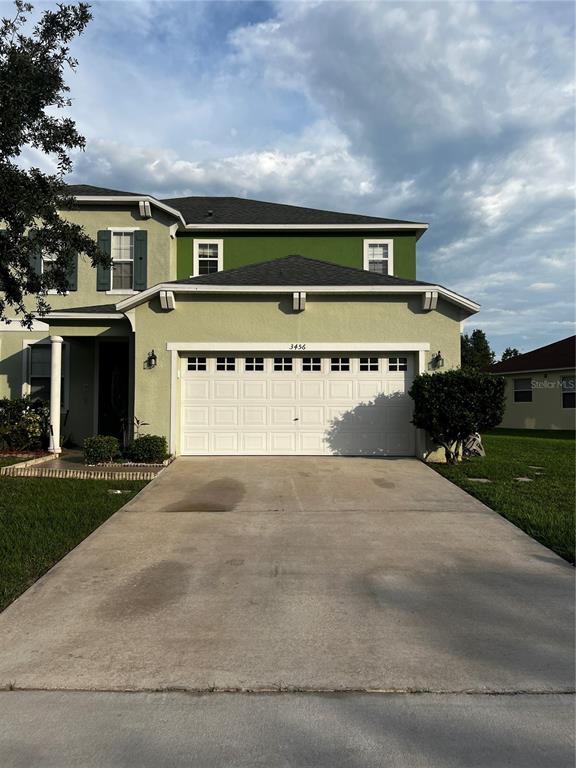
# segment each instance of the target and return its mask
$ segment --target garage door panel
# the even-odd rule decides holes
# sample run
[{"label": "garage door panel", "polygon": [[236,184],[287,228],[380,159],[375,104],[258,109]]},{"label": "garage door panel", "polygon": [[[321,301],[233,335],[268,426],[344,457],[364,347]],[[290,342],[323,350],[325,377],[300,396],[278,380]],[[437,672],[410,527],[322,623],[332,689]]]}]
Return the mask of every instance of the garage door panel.
[{"label": "garage door panel", "polygon": [[208,406],[185,406],[182,410],[182,415],[183,425],[186,427],[208,426],[210,422],[210,410]]},{"label": "garage door panel", "polygon": [[299,396],[300,401],[315,400],[323,400],[325,395],[324,388],[325,381],[321,380],[305,380],[298,382]]},{"label": "garage door panel", "polygon": [[218,453],[238,453],[238,434],[235,432],[220,432],[214,431],[212,434],[212,440],[213,452]]},{"label": "garage door panel", "polygon": [[206,401],[210,399],[210,380],[193,380],[189,379],[183,381],[182,391],[184,401],[189,400],[200,399]]},{"label": "garage door panel", "polygon": [[357,395],[360,400],[370,400],[376,398],[377,396],[385,391],[385,382],[379,379],[369,379],[365,380],[357,380]]},{"label": "garage door panel", "polygon": [[297,418],[297,410],[295,407],[287,406],[270,406],[270,426],[294,426],[295,419]]},{"label": "garage door panel", "polygon": [[304,371],[301,358],[293,357],[292,371],[275,369],[271,357],[264,356],[263,371],[248,371],[242,358],[236,358],[235,370],[217,370],[214,358],[208,357],[206,371],[188,370],[185,361],[181,373],[181,451],[185,454],[268,454],[413,455],[415,430],[411,424],[412,402],[406,393],[412,379],[413,356],[409,356],[408,371],[389,371],[387,357],[379,357],[377,366],[370,371],[361,371],[358,356],[350,355],[350,370],[331,371],[330,355],[321,359],[321,371]]},{"label": "garage door panel", "polygon": [[296,453],[296,443],[297,435],[293,432],[270,432],[270,449],[271,453],[288,454]]},{"label": "garage door panel", "polygon": [[237,406],[232,405],[228,406],[214,406],[212,412],[213,415],[212,422],[215,426],[237,426],[239,422],[239,412]]},{"label": "garage door panel", "polygon": [[242,422],[245,426],[254,427],[263,426],[267,424],[268,415],[267,414],[268,409],[267,406],[259,406],[256,405],[248,407],[240,407]]},{"label": "garage door panel", "polygon": [[214,386],[214,399],[219,400],[238,400],[238,382],[231,380],[217,380],[213,382]]},{"label": "garage door panel", "polygon": [[241,442],[240,444],[241,452],[245,453],[262,454],[268,453],[268,437],[266,433],[262,432],[243,432],[240,437]]},{"label": "garage door panel", "polygon": [[270,397],[271,401],[278,400],[294,400],[296,397],[296,382],[292,380],[283,379],[279,380],[272,380],[270,383]]},{"label": "garage door panel", "polygon": [[353,400],[353,392],[354,384],[353,380],[329,380],[327,383],[327,399],[334,400],[338,400],[342,399],[349,400]]},{"label": "garage door panel", "polygon": [[211,448],[210,439],[211,433],[194,430],[195,431],[186,433],[185,432],[182,443],[182,452],[187,454],[200,453],[209,453]]},{"label": "garage door panel", "polygon": [[244,381],[240,382],[240,397],[247,400],[267,399],[267,381],[264,379],[255,379],[257,380]]},{"label": "garage door panel", "polygon": [[300,406],[300,422],[301,426],[306,427],[312,426],[315,427],[324,426],[326,419],[324,406],[319,405],[317,406]]}]

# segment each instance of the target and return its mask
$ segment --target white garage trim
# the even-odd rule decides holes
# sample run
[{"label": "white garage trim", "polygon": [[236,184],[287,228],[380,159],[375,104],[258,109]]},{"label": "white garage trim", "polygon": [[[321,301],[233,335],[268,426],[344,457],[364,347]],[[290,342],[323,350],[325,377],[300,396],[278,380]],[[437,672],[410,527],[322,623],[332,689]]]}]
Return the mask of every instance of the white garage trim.
[{"label": "white garage trim", "polygon": [[305,342],[195,342],[168,342],[166,346],[167,351],[173,352],[200,351],[214,352],[221,351],[274,352],[288,351],[286,352],[339,352],[343,351],[356,352],[424,352],[430,350],[430,344],[426,342],[361,343]]}]

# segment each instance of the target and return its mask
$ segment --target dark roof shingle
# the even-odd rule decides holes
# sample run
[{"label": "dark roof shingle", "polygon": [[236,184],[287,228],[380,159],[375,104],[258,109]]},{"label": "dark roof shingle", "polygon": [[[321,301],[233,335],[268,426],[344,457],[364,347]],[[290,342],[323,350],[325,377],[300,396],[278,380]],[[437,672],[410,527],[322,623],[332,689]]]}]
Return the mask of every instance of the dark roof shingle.
[{"label": "dark roof shingle", "polygon": [[381,285],[396,286],[423,286],[429,283],[373,273],[363,270],[338,265],[298,255],[293,255],[200,276],[184,280],[174,281],[173,283],[224,286],[289,286],[293,285],[346,286],[376,286]]},{"label": "dark roof shingle", "polygon": [[420,229],[423,225],[416,222],[329,211],[297,206],[260,201],[234,197],[183,197],[160,200],[165,204],[180,211],[187,224],[236,224],[241,225],[252,224],[277,225],[286,224],[299,225],[364,224],[412,224]]},{"label": "dark roof shingle", "polygon": [[536,349],[502,362],[497,363],[490,368],[490,372],[499,374],[516,372],[561,369],[572,369],[576,367],[576,335]]},{"label": "dark roof shingle", "polygon": [[67,185],[68,190],[70,195],[75,196],[86,196],[99,197],[114,196],[147,197],[151,197],[150,195],[138,193],[115,190],[91,185],[80,184],[78,185]]}]

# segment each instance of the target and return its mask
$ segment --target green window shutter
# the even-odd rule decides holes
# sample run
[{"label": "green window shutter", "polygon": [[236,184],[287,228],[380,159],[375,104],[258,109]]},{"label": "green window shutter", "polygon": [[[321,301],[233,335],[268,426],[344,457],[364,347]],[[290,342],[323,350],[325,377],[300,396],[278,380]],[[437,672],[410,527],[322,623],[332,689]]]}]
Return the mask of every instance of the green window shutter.
[{"label": "green window shutter", "polygon": [[[33,272],[37,275],[42,275],[42,265],[41,252],[39,248],[33,248],[30,252],[30,265]],[[28,233],[28,237],[32,242],[36,236],[36,229],[30,229]]]},{"label": "green window shutter", "polygon": [[[111,279],[110,268],[106,266],[98,264],[97,267],[97,291],[103,291],[110,290],[111,286]],[[99,230],[97,236],[97,245],[100,251],[109,257],[111,257],[111,232],[108,230]]]},{"label": "green window shutter", "polygon": [[68,291],[77,291],[78,279],[78,255],[76,252],[72,257],[72,262],[70,271],[68,275]]},{"label": "green window shutter", "polygon": [[136,230],[134,233],[134,290],[145,290],[147,286],[147,230]]}]

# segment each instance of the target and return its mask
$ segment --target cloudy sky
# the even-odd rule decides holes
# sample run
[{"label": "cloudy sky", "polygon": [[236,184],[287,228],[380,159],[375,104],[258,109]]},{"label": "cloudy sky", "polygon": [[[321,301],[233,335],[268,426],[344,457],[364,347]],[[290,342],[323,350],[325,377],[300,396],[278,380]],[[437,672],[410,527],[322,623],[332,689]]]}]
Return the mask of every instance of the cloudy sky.
[{"label": "cloudy sky", "polygon": [[574,333],[574,5],[570,2],[133,2],[93,2],[94,21],[73,48],[80,66],[70,80],[74,102],[71,112],[88,141],[70,180],[166,196],[191,194],[230,195],[430,222],[430,229],[419,242],[419,278],[437,281],[479,301],[483,308],[468,327],[483,327],[497,352],[512,344],[524,351]]}]

